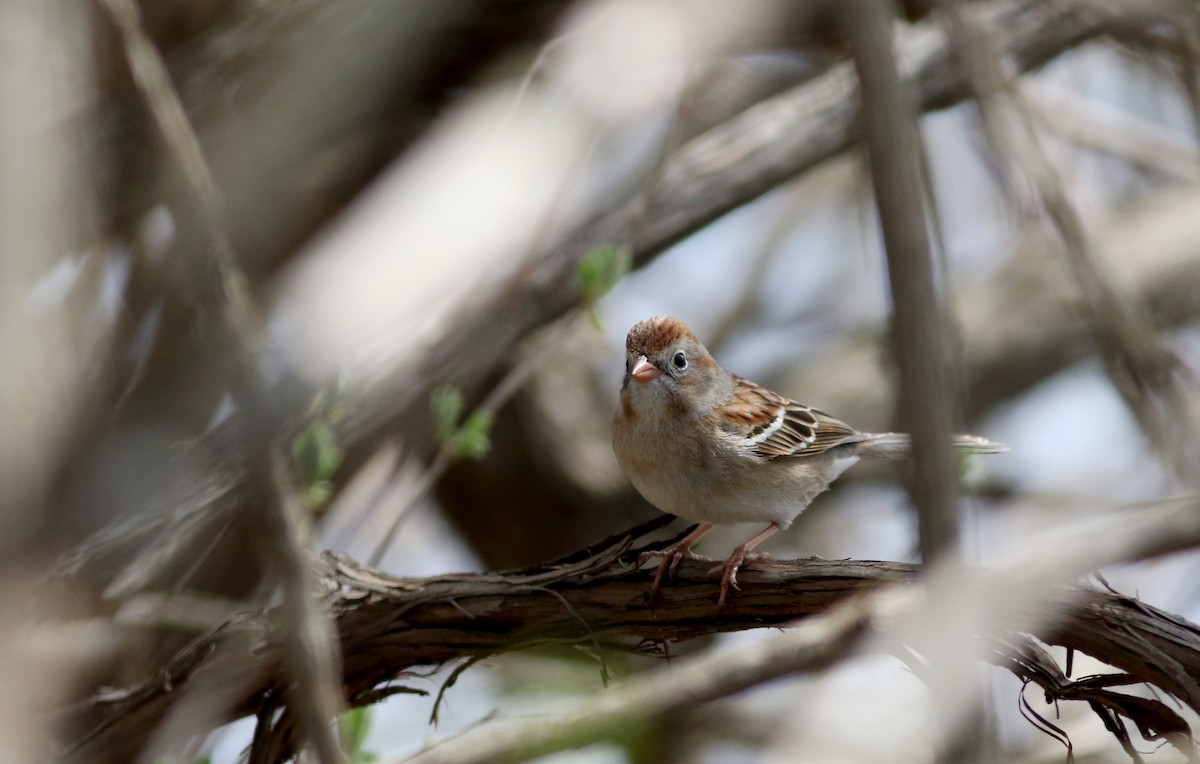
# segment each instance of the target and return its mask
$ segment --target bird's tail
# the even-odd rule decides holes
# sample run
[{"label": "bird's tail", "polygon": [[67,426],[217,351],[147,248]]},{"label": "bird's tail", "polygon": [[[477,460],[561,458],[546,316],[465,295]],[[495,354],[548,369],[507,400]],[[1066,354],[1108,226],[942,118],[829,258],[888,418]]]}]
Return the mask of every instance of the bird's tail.
[{"label": "bird's tail", "polygon": [[[911,437],[905,433],[866,434],[865,439],[855,444],[855,454],[867,458],[898,459],[909,458],[912,452]],[[1009,450],[1004,444],[993,442],[979,436],[967,435],[954,435],[952,441],[957,452],[965,454],[990,454],[1003,453]]]}]

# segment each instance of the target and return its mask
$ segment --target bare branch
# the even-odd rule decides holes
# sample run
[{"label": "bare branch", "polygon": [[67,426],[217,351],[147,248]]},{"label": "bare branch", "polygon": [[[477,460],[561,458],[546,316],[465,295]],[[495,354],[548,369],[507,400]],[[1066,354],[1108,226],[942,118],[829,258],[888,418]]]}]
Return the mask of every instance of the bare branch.
[{"label": "bare branch", "polygon": [[[898,420],[901,428],[913,435],[913,477],[907,486],[917,513],[922,564],[956,568],[962,565],[956,460],[951,441],[959,403],[958,371],[943,294],[937,289],[933,252],[928,231],[932,216],[926,210],[928,168],[918,126],[918,114],[908,85],[902,82],[892,52],[894,13],[889,0],[852,0],[841,5],[843,26],[853,54],[862,94],[863,124],[875,199],[887,257],[892,307],[893,349],[899,373]],[[943,670],[934,673],[932,683],[939,707],[948,713],[964,705],[949,688],[971,671],[967,650],[945,650]],[[939,761],[978,761],[977,751],[988,743],[978,734],[979,718],[970,723],[949,725],[953,732],[948,743],[940,746]],[[932,598],[946,599],[930,582]],[[972,714],[979,715],[977,698],[971,698]]]},{"label": "bare branch", "polygon": [[[913,580],[915,567],[901,563],[814,560],[754,563],[746,568],[741,592],[723,608],[716,607],[716,587],[706,565],[686,561],[654,610],[643,604],[652,574],[633,567],[641,552],[670,542],[644,540],[671,519],[663,517],[554,562],[522,571],[399,580],[338,555],[326,554],[320,569],[342,646],[345,695],[353,705],[374,702],[378,686],[413,668],[548,644],[607,645],[617,640],[674,641],[720,632],[784,624],[825,611],[837,603],[890,582]],[[1086,587],[1056,583],[1098,566],[1181,550],[1200,543],[1200,514],[1194,501],[1179,501],[1113,513],[1027,545],[1001,568],[956,578],[964,594],[997,604],[981,629],[1008,645],[1026,644],[1019,631],[1027,628],[1041,640],[1085,652],[1200,709],[1200,629],[1128,597]],[[219,625],[184,649],[143,685],[97,697],[71,715],[102,721],[79,742],[71,760],[88,763],[137,746],[183,690],[213,674],[256,676],[255,686],[224,712],[230,717],[262,712],[266,703],[280,703],[281,636],[271,637],[263,615],[246,615]],[[816,644],[818,635],[855,634],[881,614],[876,608],[906,607],[904,596],[851,606],[789,644],[802,651],[797,667],[841,654]],[[735,676],[726,675],[704,692],[726,694],[746,685]],[[664,688],[662,694],[687,703],[686,697]],[[1011,651],[1004,660],[1026,665]]]},{"label": "bare branch", "polygon": [[336,662],[331,631],[324,614],[313,600],[317,589],[305,556],[309,543],[304,509],[298,507],[287,464],[278,443],[273,440],[272,407],[260,372],[262,325],[236,257],[219,190],[164,63],[142,26],[139,7],[133,0],[101,0],[120,33],[139,94],[152,115],[165,143],[181,169],[199,210],[199,237],[204,256],[197,259],[201,303],[214,306],[221,318],[214,339],[225,349],[231,394],[240,412],[241,454],[262,536],[263,557],[273,563],[284,593],[284,605],[277,611],[284,623],[284,656],[295,683],[291,699],[322,764],[335,764],[343,759],[330,722],[342,706],[336,678]]},{"label": "bare branch", "polygon": [[1005,159],[1008,171],[1022,177],[1033,190],[1041,210],[1062,242],[1070,269],[1077,283],[1106,372],[1162,460],[1192,489],[1200,487],[1200,439],[1200,400],[1193,394],[1198,384],[1191,371],[1160,342],[1142,306],[1123,296],[1093,251],[1093,245],[1079,215],[1043,149],[1020,96],[1002,62],[993,32],[974,21],[958,3],[948,0],[946,18],[952,29],[958,56],[977,93],[986,134]]},{"label": "bare branch", "polygon": [[875,198],[887,256],[893,312],[895,354],[900,374],[898,413],[900,426],[913,435],[914,477],[910,487],[918,514],[922,560],[928,564],[940,556],[953,564],[959,557],[957,492],[951,436],[958,397],[942,299],[935,286],[934,260],[928,233],[929,216],[925,209],[927,169],[914,106],[907,85],[901,81],[892,52],[893,13],[888,2],[877,0],[853,0],[842,5],[843,23],[853,53],[862,91],[863,125],[870,161]]}]

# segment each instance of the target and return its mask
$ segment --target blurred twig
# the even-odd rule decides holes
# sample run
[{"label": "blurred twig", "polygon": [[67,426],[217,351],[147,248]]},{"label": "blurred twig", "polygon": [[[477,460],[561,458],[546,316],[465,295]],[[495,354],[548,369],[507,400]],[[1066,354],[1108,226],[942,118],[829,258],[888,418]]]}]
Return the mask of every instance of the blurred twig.
[{"label": "blurred twig", "polygon": [[1034,107],[1031,114],[1041,130],[1050,131],[1067,141],[1119,159],[1145,171],[1172,180],[1194,182],[1200,179],[1200,155],[1195,146],[1166,129],[1137,116],[1105,104],[1096,99],[1085,98],[1064,87],[1036,81],[1022,84],[1021,90]]},{"label": "blurred twig", "polygon": [[[1074,307],[1077,299],[1059,261],[1036,251],[1011,260],[985,281],[957,285],[953,297],[962,330],[966,391],[963,410],[970,421],[1051,376],[1094,355],[1087,321]],[[1200,317],[1200,297],[1193,285],[1200,282],[1200,261],[1193,243],[1200,238],[1200,219],[1191,212],[1200,205],[1200,187],[1193,186],[1122,212],[1105,221],[1096,233],[1097,255],[1135,301],[1151,311],[1157,328],[1165,332],[1183,327]],[[887,377],[878,355],[877,331],[853,332],[812,359],[779,385],[785,390],[803,391],[806,399],[868,429],[888,427],[892,404]],[[859,467],[841,479],[852,478],[863,468]]]},{"label": "blurred twig", "polygon": [[291,696],[305,733],[323,764],[335,764],[343,759],[330,723],[341,707],[333,640],[325,612],[315,603],[316,585],[305,554],[310,542],[303,508],[298,505],[287,462],[273,431],[279,422],[260,371],[263,329],[245,279],[238,266],[220,193],[163,60],[141,24],[140,9],[134,0],[100,0],[120,33],[137,90],[160,132],[161,138],[180,168],[199,211],[203,257],[198,258],[196,280],[201,304],[214,307],[220,318],[214,338],[227,356],[227,371],[231,394],[240,414],[241,456],[247,473],[249,502],[258,519],[264,557],[273,563],[285,601],[278,613],[283,622],[285,659],[295,683]]},{"label": "blurred twig", "polygon": [[923,144],[918,131],[917,112],[908,85],[900,77],[892,52],[894,15],[888,0],[852,0],[842,5],[843,27],[849,39],[861,85],[863,110],[863,130],[869,154],[875,200],[887,255],[892,300],[896,360],[900,371],[899,420],[902,428],[912,433],[914,457],[913,499],[918,511],[922,561],[958,560],[957,488],[951,439],[957,396],[945,311],[935,284],[934,260],[928,232]]},{"label": "blurred twig", "polygon": [[1159,340],[1142,306],[1127,299],[1118,289],[1097,257],[1077,209],[1065,193],[1060,178],[1042,148],[993,31],[976,22],[955,0],[943,0],[945,19],[956,47],[957,57],[975,89],[986,135],[1006,162],[1006,170],[1023,178],[1033,191],[1041,209],[1064,246],[1069,265],[1080,290],[1086,314],[1107,374],[1161,459],[1168,464],[1185,484],[1200,489],[1200,398],[1194,392],[1200,388],[1193,373]]},{"label": "blurred twig", "polygon": [[[909,83],[902,81],[892,50],[895,16],[891,0],[850,0],[841,5],[843,28],[849,40],[861,87],[863,133],[867,145],[874,197],[886,252],[891,295],[894,356],[899,372],[898,420],[901,428],[913,434],[913,475],[908,487],[916,509],[922,565],[953,569],[962,565],[956,463],[951,443],[958,411],[958,363],[952,352],[948,314],[936,283],[933,252],[928,231],[933,217],[926,210],[928,170],[917,120],[918,114]],[[975,689],[969,678],[973,669],[967,649],[946,649],[938,657],[939,665],[932,675],[939,717],[961,714],[967,705],[967,714],[946,721],[947,743],[939,747],[939,761],[963,762],[980,759],[979,751],[989,743],[981,733],[980,707],[972,692],[952,692],[954,683]],[[944,601],[949,590],[938,590],[930,580],[927,596]],[[948,643],[957,647],[967,643],[965,634]]]},{"label": "blurred twig", "polygon": [[[556,330],[550,336],[542,338],[540,345],[513,366],[472,412],[472,416],[482,415],[492,417],[515,395],[551,352],[560,350],[563,342],[570,337],[577,319],[577,314],[571,314],[561,320]],[[378,566],[394,541],[399,530],[414,510],[426,497],[445,471],[460,456],[444,443],[430,464],[417,478],[415,487],[410,491],[408,500],[400,507],[391,523],[369,558],[369,565]],[[381,489],[381,493],[395,491],[395,480],[389,480],[389,484]],[[397,470],[396,479],[408,479],[402,476],[402,470]]]}]

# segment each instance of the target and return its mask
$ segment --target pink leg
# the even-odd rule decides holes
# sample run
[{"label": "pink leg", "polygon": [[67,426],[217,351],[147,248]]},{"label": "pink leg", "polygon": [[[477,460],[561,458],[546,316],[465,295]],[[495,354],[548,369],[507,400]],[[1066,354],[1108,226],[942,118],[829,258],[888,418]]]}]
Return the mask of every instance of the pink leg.
[{"label": "pink leg", "polygon": [[724,606],[730,589],[738,590],[736,575],[739,568],[746,560],[761,556],[750,554],[753,549],[782,529],[781,525],[773,522],[763,530],[737,548],[733,552],[720,567],[723,571],[719,600],[719,606]]},{"label": "pink leg", "polygon": [[706,561],[710,559],[695,554],[690,551],[690,546],[715,527],[713,523],[703,523],[672,547],[666,550],[645,552],[641,558],[662,557],[663,561],[658,568],[649,595],[650,604],[656,602],[659,590],[665,577],[672,576],[683,558],[697,559]]}]

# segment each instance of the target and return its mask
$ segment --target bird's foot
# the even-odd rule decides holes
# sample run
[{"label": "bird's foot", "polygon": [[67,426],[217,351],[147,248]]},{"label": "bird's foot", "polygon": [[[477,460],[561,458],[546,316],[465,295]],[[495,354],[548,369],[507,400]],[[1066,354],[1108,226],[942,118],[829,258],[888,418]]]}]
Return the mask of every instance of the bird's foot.
[{"label": "bird's foot", "polygon": [[711,558],[696,554],[690,550],[689,546],[681,544],[668,549],[643,552],[639,558],[639,562],[654,558],[662,558],[649,593],[649,601],[652,605],[657,601],[660,588],[664,579],[673,578],[680,561],[685,558],[702,561],[711,562]]},{"label": "bird's foot", "polygon": [[758,560],[771,559],[770,554],[763,552],[749,552],[743,547],[738,547],[726,560],[709,571],[710,576],[722,570],[720,593],[717,606],[722,607],[726,604],[730,590],[740,591],[737,581],[737,572],[744,563]]},{"label": "bird's foot", "polygon": [[653,550],[642,552],[639,556],[639,563],[655,558],[665,558],[672,561],[671,572],[673,574],[675,568],[677,568],[679,561],[686,558],[706,562],[711,562],[712,558],[697,554],[691,551],[690,548],[683,548],[675,547],[662,550]]}]

